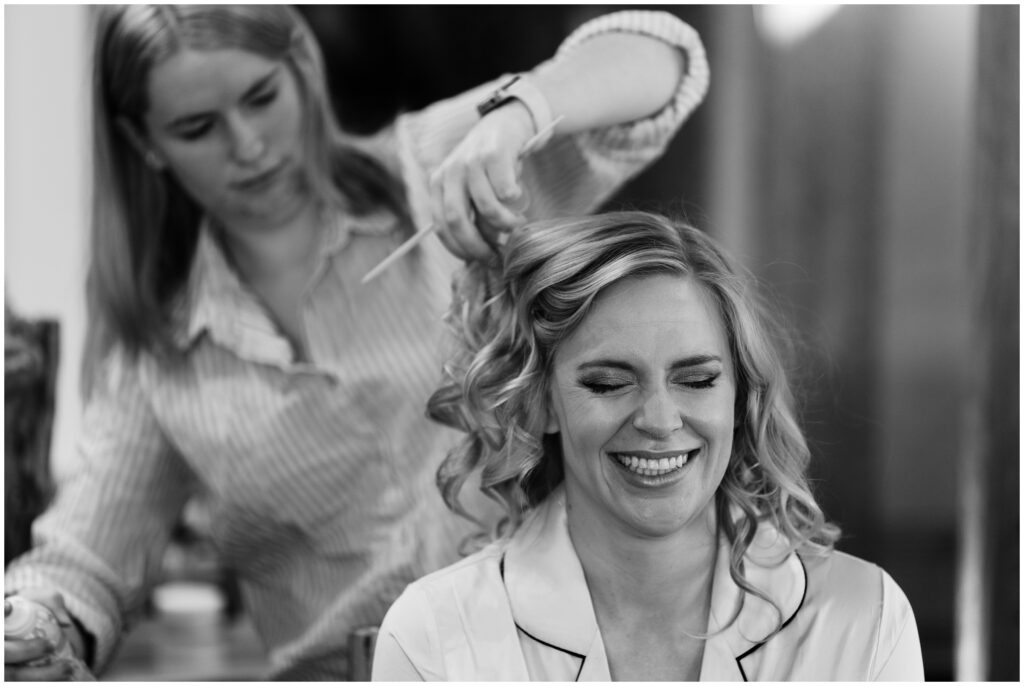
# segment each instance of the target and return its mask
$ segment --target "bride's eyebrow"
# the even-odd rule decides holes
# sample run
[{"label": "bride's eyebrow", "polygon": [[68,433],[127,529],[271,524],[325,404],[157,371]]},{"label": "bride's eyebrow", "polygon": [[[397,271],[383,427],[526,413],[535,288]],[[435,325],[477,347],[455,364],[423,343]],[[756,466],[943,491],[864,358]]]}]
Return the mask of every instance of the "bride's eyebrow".
[{"label": "bride's eyebrow", "polygon": [[577,366],[577,371],[583,371],[594,368],[607,368],[620,369],[626,371],[634,371],[634,366],[625,361],[612,358],[601,358],[601,359],[586,361]]},{"label": "bride's eyebrow", "polygon": [[721,363],[721,356],[710,354],[697,355],[681,359],[675,362],[671,366],[672,370],[682,369],[699,366],[713,362]]},{"label": "bride's eyebrow", "polygon": [[[593,368],[607,368],[620,369],[626,371],[635,371],[635,367],[631,364],[623,360],[614,358],[602,358],[598,359],[586,361],[577,366],[577,371],[582,371]],[[670,369],[675,370],[699,366],[710,363],[716,362],[721,363],[721,356],[710,354],[700,354],[691,356],[674,361],[671,365]]]}]

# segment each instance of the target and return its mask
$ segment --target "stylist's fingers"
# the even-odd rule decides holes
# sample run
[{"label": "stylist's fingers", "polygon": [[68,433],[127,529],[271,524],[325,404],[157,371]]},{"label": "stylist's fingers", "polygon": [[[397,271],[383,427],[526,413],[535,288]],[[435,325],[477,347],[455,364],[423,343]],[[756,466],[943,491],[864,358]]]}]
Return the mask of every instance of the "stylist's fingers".
[{"label": "stylist's fingers", "polygon": [[502,155],[497,155],[484,166],[490,185],[493,189],[496,196],[503,206],[520,215],[528,204],[526,195],[522,185],[522,157],[510,149],[506,149]]},{"label": "stylist's fingers", "polygon": [[447,249],[462,259],[484,259],[490,255],[490,248],[475,228],[474,214],[466,185],[465,167],[461,165],[451,165],[440,170],[436,177],[434,221],[439,223],[438,232]]},{"label": "stylist's fingers", "polygon": [[30,639],[4,639],[4,653],[5,665],[20,665],[24,663],[46,657],[52,650],[48,641],[43,638],[34,638]]},{"label": "stylist's fingers", "polygon": [[66,660],[57,660],[50,664],[33,667],[5,665],[5,681],[30,681],[45,682],[68,681],[72,680],[73,674],[73,666]]},{"label": "stylist's fingers", "polygon": [[475,224],[475,229],[484,241],[493,249],[501,233],[512,229],[522,224],[524,220],[522,216],[508,207],[497,197],[495,189],[483,170],[475,170],[468,175],[468,186],[473,205],[476,210],[477,220]]},{"label": "stylist's fingers", "polygon": [[72,675],[72,666],[67,660],[56,660],[48,664],[28,666],[26,663],[46,658],[52,654],[52,647],[47,640],[39,638],[24,640],[4,640],[5,681],[57,681],[70,680]]},{"label": "stylist's fingers", "polygon": [[73,677],[73,668],[69,662],[61,660],[47,665],[30,667],[17,667],[5,666],[5,681],[46,682],[71,681]]},{"label": "stylist's fingers", "polygon": [[430,191],[431,221],[437,228],[435,233],[448,251],[459,257],[464,257],[460,252],[460,248],[453,240],[448,230],[446,217],[444,176],[447,167],[443,166],[432,174],[430,178]]}]

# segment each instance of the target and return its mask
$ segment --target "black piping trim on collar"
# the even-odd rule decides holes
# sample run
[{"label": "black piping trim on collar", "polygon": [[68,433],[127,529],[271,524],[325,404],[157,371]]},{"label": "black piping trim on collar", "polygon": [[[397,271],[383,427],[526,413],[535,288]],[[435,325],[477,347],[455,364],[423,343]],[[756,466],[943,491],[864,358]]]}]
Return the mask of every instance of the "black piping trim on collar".
[{"label": "black piping trim on collar", "polygon": [[574,652],[557,646],[542,640],[534,636],[521,627],[518,623],[514,623],[517,629],[534,641],[543,645],[567,654],[585,661],[586,656]]},{"label": "black piping trim on collar", "polygon": [[805,602],[808,589],[808,576],[806,567],[801,557],[797,553],[796,556],[801,565],[803,571],[805,583],[804,591],[800,602],[798,606],[790,616],[783,623],[778,630],[772,633],[768,638],[753,646],[735,659],[740,672],[745,682],[749,681],[741,662],[741,660],[760,648],[772,638],[777,635],[789,625],[799,612]]},{"label": "black piping trim on collar", "polygon": [[[580,659],[581,664],[574,681],[578,681],[579,676],[582,672],[583,666],[587,656],[557,646],[542,640],[533,635],[524,629],[514,620],[514,624],[518,630],[534,641],[548,647],[559,651]],[[503,585],[505,580],[504,573],[504,563],[505,557],[503,554],[499,562],[499,572]]]},{"label": "black piping trim on collar", "polygon": [[574,682],[578,682],[583,669],[583,667],[585,663],[586,657],[583,657],[578,671],[574,678]]}]

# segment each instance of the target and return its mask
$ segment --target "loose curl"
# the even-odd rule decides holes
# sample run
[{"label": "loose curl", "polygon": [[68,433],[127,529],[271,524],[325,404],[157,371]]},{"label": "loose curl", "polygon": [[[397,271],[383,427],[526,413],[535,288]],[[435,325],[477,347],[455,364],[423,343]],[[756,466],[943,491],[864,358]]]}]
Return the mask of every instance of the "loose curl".
[{"label": "loose curl", "polygon": [[736,426],[730,463],[714,498],[720,530],[730,544],[730,575],[743,590],[772,602],[745,579],[742,560],[763,522],[776,527],[789,541],[787,553],[826,554],[840,535],[838,527],[828,522],[813,496],[806,477],[810,454],[800,427],[780,350],[786,340],[748,274],[704,233],[684,223],[644,212],[619,212],[579,218],[549,220],[529,225],[511,233],[499,263],[470,265],[456,279],[446,322],[455,334],[455,351],[444,367],[444,381],[427,403],[430,417],[467,434],[438,469],[437,482],[446,503],[454,511],[470,518],[460,501],[460,492],[471,473],[480,470],[482,492],[502,505],[507,515],[490,536],[511,536],[529,510],[537,505],[563,480],[561,448],[556,436],[544,436],[546,394],[556,349],[585,319],[596,298],[609,286],[624,279],[665,273],[693,278],[711,295],[723,322],[736,375]]}]

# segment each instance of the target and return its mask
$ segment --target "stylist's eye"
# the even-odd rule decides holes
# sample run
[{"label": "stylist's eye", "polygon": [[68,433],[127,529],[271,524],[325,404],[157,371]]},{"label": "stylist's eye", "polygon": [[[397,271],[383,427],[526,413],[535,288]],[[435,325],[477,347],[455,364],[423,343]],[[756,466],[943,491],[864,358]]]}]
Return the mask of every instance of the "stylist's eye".
[{"label": "stylist's eye", "polygon": [[204,121],[181,128],[176,131],[176,135],[180,138],[187,141],[192,141],[200,139],[210,132],[213,126],[212,122],[208,121]]},{"label": "stylist's eye", "polygon": [[254,95],[249,101],[251,106],[259,108],[268,106],[276,100],[278,93],[277,88],[271,88]]}]

